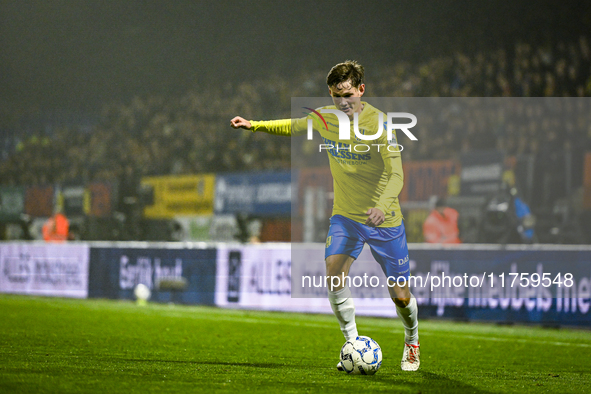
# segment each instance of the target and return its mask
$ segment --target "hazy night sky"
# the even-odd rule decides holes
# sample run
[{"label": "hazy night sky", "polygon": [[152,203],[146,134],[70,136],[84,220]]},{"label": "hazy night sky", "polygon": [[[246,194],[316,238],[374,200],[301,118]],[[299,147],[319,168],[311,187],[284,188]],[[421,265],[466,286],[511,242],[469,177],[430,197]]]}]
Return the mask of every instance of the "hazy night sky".
[{"label": "hazy night sky", "polygon": [[419,60],[452,52],[454,48],[469,50],[501,46],[502,41],[513,36],[528,36],[533,39],[542,39],[555,26],[564,26],[562,34],[575,35],[583,28],[577,18],[588,18],[590,6],[584,1],[557,2],[507,1],[421,1],[417,2],[357,1],[247,1],[123,0],[104,1],[90,0],[0,0],[0,104],[5,108],[33,108],[95,111],[105,101],[128,98],[137,93],[179,92],[205,84],[228,80],[253,79],[272,71],[283,74],[308,68],[328,69],[332,64],[353,57],[367,66],[400,60]]}]

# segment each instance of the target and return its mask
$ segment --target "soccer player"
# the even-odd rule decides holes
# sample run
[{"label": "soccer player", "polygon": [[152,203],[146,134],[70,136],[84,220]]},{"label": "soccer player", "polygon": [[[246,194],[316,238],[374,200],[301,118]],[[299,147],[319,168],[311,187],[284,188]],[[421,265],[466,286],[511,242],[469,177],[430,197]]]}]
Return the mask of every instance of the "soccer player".
[{"label": "soccer player", "polygon": [[[336,276],[340,278],[348,275],[351,265],[360,254],[365,243],[369,245],[373,256],[380,265],[388,278],[388,289],[405,330],[405,341],[401,366],[403,371],[416,371],[420,365],[420,356],[417,303],[408,286],[408,279],[410,274],[407,242],[398,197],[403,185],[403,174],[400,154],[394,132],[389,142],[385,132],[374,142],[355,140],[352,121],[350,127],[351,139],[344,142],[336,140],[339,132],[337,115],[325,114],[326,128],[317,128],[326,146],[334,148],[327,150],[334,183],[334,203],[326,245],[325,254],[326,271],[329,278]],[[376,135],[380,111],[361,99],[365,91],[364,68],[354,60],[336,64],[329,72],[326,80],[334,105],[319,109],[336,109],[345,113],[350,121],[357,117],[359,130],[368,135]],[[346,282],[334,287],[329,283],[328,298],[346,340],[354,340],[358,335],[355,319],[355,308],[351,292]],[[250,121],[238,116],[231,120],[231,127],[287,136],[303,133],[307,131],[307,118],[266,121]],[[357,143],[368,142],[369,152],[360,153],[366,148],[356,149]],[[336,368],[343,370],[340,361]],[[401,277],[406,279],[397,281]]]}]

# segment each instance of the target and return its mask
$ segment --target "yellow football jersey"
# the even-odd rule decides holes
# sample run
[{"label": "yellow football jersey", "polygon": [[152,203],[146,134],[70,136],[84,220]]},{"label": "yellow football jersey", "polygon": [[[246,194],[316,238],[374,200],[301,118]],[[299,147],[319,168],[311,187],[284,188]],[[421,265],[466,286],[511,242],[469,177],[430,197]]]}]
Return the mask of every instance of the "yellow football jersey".
[{"label": "yellow football jersey", "polygon": [[[399,148],[396,144],[395,132],[392,133],[392,140],[388,141],[386,131],[386,115],[382,113],[383,127],[381,136],[374,140],[361,140],[354,133],[354,122],[349,122],[350,140],[339,140],[339,123],[336,115],[321,112],[325,109],[336,109],[335,105],[316,109],[326,122],[315,120],[313,124],[314,129],[323,139],[322,150],[327,151],[334,184],[334,202],[332,214],[344,216],[362,224],[367,220],[366,212],[371,208],[379,208],[385,215],[385,221],[378,227],[394,227],[401,224],[402,218],[398,197],[403,185],[403,174]],[[273,134],[285,135],[306,134],[309,119],[318,116],[313,113],[307,117],[298,119],[262,122],[251,121],[253,131],[263,131]],[[358,131],[364,135],[376,135],[378,127],[380,111],[364,101],[362,110],[358,117]]]}]

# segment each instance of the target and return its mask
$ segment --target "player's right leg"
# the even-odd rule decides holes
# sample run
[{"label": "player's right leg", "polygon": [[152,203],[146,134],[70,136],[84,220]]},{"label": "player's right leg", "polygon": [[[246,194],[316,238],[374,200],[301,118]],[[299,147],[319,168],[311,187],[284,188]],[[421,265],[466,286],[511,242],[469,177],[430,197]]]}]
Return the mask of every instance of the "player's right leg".
[{"label": "player's right leg", "polygon": [[[357,339],[358,333],[355,318],[355,308],[350,289],[346,284],[342,283],[342,278],[347,276],[354,259],[350,256],[342,254],[337,254],[326,257],[326,264],[328,297],[332,310],[336,317],[346,341]],[[340,371],[345,371],[339,360],[336,368]]]},{"label": "player's right leg", "polygon": [[328,298],[332,309],[339,323],[342,332],[346,340],[355,339],[358,335],[355,320],[355,309],[353,300],[350,289],[343,279],[348,276],[349,270],[354,260],[353,257],[343,254],[336,254],[326,257],[326,263]]},{"label": "player's right leg", "polygon": [[[355,309],[353,300],[347,279],[351,265],[358,256],[362,249],[364,241],[361,238],[356,223],[349,219],[337,215],[332,217],[326,244],[325,256],[327,280],[328,298],[332,309],[339,323],[341,330],[347,341],[355,339],[358,335],[355,319]],[[338,363],[337,369],[343,370]]]}]

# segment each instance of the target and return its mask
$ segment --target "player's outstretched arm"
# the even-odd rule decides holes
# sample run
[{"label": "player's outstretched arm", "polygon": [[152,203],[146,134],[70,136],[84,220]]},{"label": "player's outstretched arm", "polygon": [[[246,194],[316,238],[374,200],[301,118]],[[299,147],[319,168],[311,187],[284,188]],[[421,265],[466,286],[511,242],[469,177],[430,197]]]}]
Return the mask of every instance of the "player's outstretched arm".
[{"label": "player's outstretched arm", "polygon": [[[241,128],[256,132],[260,131],[275,135],[292,136],[292,119],[285,119],[265,121],[261,121],[247,120],[239,116],[236,116],[231,121],[231,127],[236,129]],[[302,121],[296,120],[293,122],[299,125]],[[305,129],[305,118],[303,119],[304,125],[304,131]]]},{"label": "player's outstretched arm", "polygon": [[239,116],[235,116],[231,121],[231,127],[235,128],[236,129],[241,128],[249,130],[253,127],[252,126],[251,122]]}]

